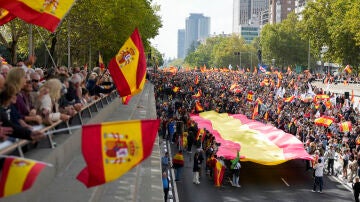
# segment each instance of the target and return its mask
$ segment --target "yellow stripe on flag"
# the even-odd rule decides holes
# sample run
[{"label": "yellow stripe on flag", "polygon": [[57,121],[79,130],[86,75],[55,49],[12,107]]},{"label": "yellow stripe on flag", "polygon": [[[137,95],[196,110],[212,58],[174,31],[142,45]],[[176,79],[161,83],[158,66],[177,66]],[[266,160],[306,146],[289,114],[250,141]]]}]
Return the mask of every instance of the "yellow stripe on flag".
[{"label": "yellow stripe on flag", "polygon": [[21,160],[22,165],[15,165],[19,163],[19,160],[14,160],[11,164],[8,174],[4,189],[4,196],[6,196],[19,193],[23,191],[23,187],[26,180],[28,176],[28,174],[37,162],[35,161]]},{"label": "yellow stripe on flag", "polygon": [[66,0],[56,1],[36,0],[19,0],[17,1],[22,2],[31,8],[37,11],[42,13],[46,13],[50,15],[52,15],[60,19],[62,19],[66,14],[71,7],[75,0]]},{"label": "yellow stripe on flag", "polygon": [[[142,133],[141,128],[141,121],[132,121],[134,122],[129,122],[126,126],[117,124],[103,124],[101,130],[102,130],[101,134],[103,134],[102,139],[102,145],[106,145],[103,152],[104,166],[104,170],[105,178],[107,182],[112,181],[120,177],[127,172],[141,161],[143,157]],[[115,151],[114,147],[116,147],[116,153],[110,153]]]},{"label": "yellow stripe on flag", "polygon": [[242,124],[241,121],[230,116],[226,113],[222,114],[219,114],[213,111],[209,111],[198,114],[201,117],[210,120],[212,124],[213,129],[218,131],[223,139],[235,142],[241,144],[241,154],[247,158],[241,160],[243,161],[250,161],[258,163],[265,165],[276,165],[282,163],[286,161],[282,149],[268,139],[265,135],[258,131],[249,128],[248,125]]}]

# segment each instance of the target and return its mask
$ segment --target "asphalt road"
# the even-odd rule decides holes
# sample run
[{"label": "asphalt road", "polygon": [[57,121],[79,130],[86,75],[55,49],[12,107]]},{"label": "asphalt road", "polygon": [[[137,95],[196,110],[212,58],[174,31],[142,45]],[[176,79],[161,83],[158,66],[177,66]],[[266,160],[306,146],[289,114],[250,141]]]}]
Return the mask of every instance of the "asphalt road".
[{"label": "asphalt road", "polygon": [[334,176],[324,176],[324,184],[323,193],[315,193],[311,192],[313,184],[312,172],[305,170],[305,162],[302,160],[294,160],[275,166],[265,166],[249,162],[242,162],[242,166],[240,176],[240,180],[241,188],[232,187],[229,182],[229,176],[225,176],[222,187],[218,188],[213,185],[213,181],[206,176],[204,171],[202,174],[199,185],[192,184],[192,163],[194,152],[191,154],[185,153],[185,166],[183,170],[183,175],[181,181],[177,182],[177,187],[179,198],[181,202],[197,202],[201,201],[220,202],[263,201],[281,201],[285,202],[294,201],[325,201],[329,202],[348,201],[353,201],[353,196],[349,189],[338,182]]}]

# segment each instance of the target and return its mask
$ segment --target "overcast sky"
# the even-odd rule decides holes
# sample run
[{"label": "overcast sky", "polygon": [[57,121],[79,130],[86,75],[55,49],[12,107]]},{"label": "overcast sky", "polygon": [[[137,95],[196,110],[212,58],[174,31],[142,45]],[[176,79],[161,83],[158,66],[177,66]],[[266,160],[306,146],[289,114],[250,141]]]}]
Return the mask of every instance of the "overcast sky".
[{"label": "overcast sky", "polygon": [[233,8],[232,10],[233,0],[156,0],[154,1],[162,7],[159,13],[162,19],[163,27],[159,30],[159,34],[156,38],[152,40],[152,44],[162,53],[165,54],[165,58],[177,58],[177,33],[178,29],[185,29],[185,20],[189,15],[191,13],[203,13],[205,16],[210,17],[211,26],[210,24],[210,34],[216,33],[217,34],[224,32],[226,34],[231,33],[232,29],[232,16]]}]

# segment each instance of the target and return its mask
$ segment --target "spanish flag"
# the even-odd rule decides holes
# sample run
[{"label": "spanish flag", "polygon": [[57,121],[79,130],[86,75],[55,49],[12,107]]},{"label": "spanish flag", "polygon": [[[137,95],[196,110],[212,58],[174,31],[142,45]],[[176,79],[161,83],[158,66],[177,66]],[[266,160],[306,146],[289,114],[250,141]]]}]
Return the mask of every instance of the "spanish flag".
[{"label": "spanish flag", "polygon": [[133,121],[111,122],[83,126],[82,133],[82,150],[83,156],[87,165],[79,174],[77,177],[78,180],[85,184],[88,188],[106,183],[117,179],[147,158],[151,153],[160,122],[160,120],[131,120]]},{"label": "spanish flag", "polygon": [[197,98],[200,98],[202,95],[201,89],[199,89],[196,94],[191,97]]},{"label": "spanish flag", "polygon": [[121,98],[128,95],[134,95],[142,91],[145,83],[146,67],[146,63],[143,45],[137,27],[132,34],[127,41],[126,41],[117,54],[110,62],[108,67],[111,75],[116,85],[116,86]]},{"label": "spanish flag", "polygon": [[216,141],[222,145],[218,149],[217,156],[222,156],[226,159],[232,160],[237,157],[237,151],[241,151],[241,157],[242,161],[250,161],[265,165],[277,165],[293,159],[304,159],[311,160],[312,158],[306,151],[302,142],[293,135],[289,134],[270,125],[266,125],[260,122],[248,119],[244,114],[231,114],[225,113],[219,114],[213,111],[207,111],[197,115],[193,114],[191,115],[191,119],[197,123],[199,128],[206,128],[210,133],[214,135]]},{"label": "spanish flag", "polygon": [[352,69],[351,69],[350,65],[347,65],[344,69],[345,72],[349,74],[353,73],[352,72]]},{"label": "spanish flag", "polygon": [[17,16],[14,16],[14,15],[10,13],[6,10],[2,8],[0,8],[0,26],[7,23],[8,22],[14,19]]},{"label": "spanish flag", "polygon": [[105,68],[105,67],[102,56],[101,55],[99,51],[99,56],[98,61],[101,72],[103,72]]},{"label": "spanish flag", "polygon": [[216,162],[214,170],[214,183],[216,187],[220,187],[222,183],[223,178],[225,171],[225,166],[221,164],[222,163],[217,160],[216,161]]},{"label": "spanish flag", "polygon": [[0,181],[0,197],[4,197],[23,192],[32,187],[33,184],[39,174],[46,165],[45,163],[22,158],[13,157],[9,156],[10,157],[6,157],[2,170]]},{"label": "spanish flag", "polygon": [[259,104],[257,101],[254,107],[252,118],[254,120],[259,113]]},{"label": "spanish flag", "polygon": [[314,102],[317,102],[319,100],[329,100],[330,99],[329,95],[323,94],[317,94],[314,98]]},{"label": "spanish flag", "polygon": [[314,121],[316,125],[318,125],[328,127],[333,123],[334,119],[334,118],[326,116],[322,116],[319,118],[315,119],[315,121]]},{"label": "spanish flag", "polygon": [[201,112],[205,110],[204,109],[200,103],[199,101],[196,101],[195,107],[197,112]]},{"label": "spanish flag", "polygon": [[252,102],[253,100],[253,92],[251,91],[249,91],[247,95],[247,101]]},{"label": "spanish flag", "polygon": [[54,32],[60,23],[72,6],[75,0],[18,0],[0,0],[0,8],[6,9],[11,15],[18,17],[27,22],[33,24],[43,27],[49,31]]},{"label": "spanish flag", "polygon": [[292,102],[294,100],[295,96],[289,96],[291,97],[284,98],[283,101],[286,102]]},{"label": "spanish flag", "polygon": [[174,85],[172,90],[174,90],[172,91],[176,93],[177,92],[178,92],[180,88],[176,86],[175,87]]},{"label": "spanish flag", "polygon": [[341,132],[350,132],[348,131],[352,130],[352,125],[350,121],[345,121],[347,122],[343,122],[339,124],[340,133]]},{"label": "spanish flag", "polygon": [[198,75],[196,75],[195,80],[195,82],[194,82],[196,85],[199,84],[199,80]]}]

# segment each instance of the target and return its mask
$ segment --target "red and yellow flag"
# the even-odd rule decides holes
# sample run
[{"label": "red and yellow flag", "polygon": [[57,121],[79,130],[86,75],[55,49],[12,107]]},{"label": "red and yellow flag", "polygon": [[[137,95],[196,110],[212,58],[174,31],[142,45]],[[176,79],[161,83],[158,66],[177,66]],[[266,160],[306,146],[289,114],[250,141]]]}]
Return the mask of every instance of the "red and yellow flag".
[{"label": "red and yellow flag", "polygon": [[18,17],[27,22],[33,24],[43,27],[49,31],[54,32],[60,23],[72,6],[75,0],[60,0],[62,1],[56,0],[0,0],[0,8],[6,9],[11,15]]},{"label": "red and yellow flag", "polygon": [[316,102],[320,100],[329,100],[330,99],[329,95],[323,94],[317,94],[314,98],[314,102]]},{"label": "red and yellow flag", "polygon": [[105,67],[102,56],[101,55],[99,51],[99,56],[98,61],[101,72],[103,72],[105,68]]},{"label": "red and yellow flag", "polygon": [[0,8],[0,26],[7,23],[8,22],[14,19],[17,16],[15,16],[8,11],[2,8]]},{"label": "red and yellow flag", "polygon": [[199,101],[196,101],[195,107],[197,112],[201,112],[205,110],[204,109],[200,103]]},{"label": "red and yellow flag", "polygon": [[197,85],[198,83],[199,85],[199,80],[198,75],[196,75],[194,83]]},{"label": "red and yellow flag", "polygon": [[339,124],[340,133],[341,132],[350,132],[348,131],[352,130],[352,125],[350,121],[345,121],[347,122],[343,122]]},{"label": "red and yellow flag", "polygon": [[255,104],[252,116],[253,121],[259,113],[259,104],[257,101],[256,104]]},{"label": "red and yellow flag", "polygon": [[196,94],[191,97],[195,98],[200,98],[202,95],[201,89],[199,89]]},{"label": "red and yellow flag", "polygon": [[344,69],[345,72],[349,74],[353,73],[352,72],[352,69],[351,69],[350,65],[347,65]]},{"label": "red and yellow flag", "polygon": [[315,121],[314,121],[316,125],[324,126],[327,127],[329,126],[333,123],[334,119],[334,118],[326,116],[322,116],[319,118],[315,119]]},{"label": "red and yellow flag", "polygon": [[132,34],[127,41],[126,41],[117,54],[110,62],[108,67],[111,75],[121,98],[128,95],[134,95],[142,91],[145,83],[146,67],[146,63],[143,45],[137,27]]},{"label": "red and yellow flag", "polygon": [[266,125],[260,122],[248,119],[245,115],[239,114],[231,114],[225,113],[219,114],[213,111],[208,111],[196,115],[194,114],[190,117],[197,123],[199,128],[206,128],[210,133],[214,135],[216,142],[220,142],[222,146],[218,147],[217,156],[222,156],[227,159],[233,159],[237,156],[237,152],[240,151],[242,161],[250,161],[265,165],[276,165],[294,159],[304,159],[311,160],[312,158],[305,150],[302,142],[294,136],[276,128],[268,124]]},{"label": "red and yellow flag", "polygon": [[214,170],[214,183],[216,187],[220,187],[222,183],[223,178],[225,171],[225,166],[221,164],[222,163],[217,160],[216,161],[216,162]]},{"label": "red and yellow flag", "polygon": [[247,95],[247,101],[252,102],[253,100],[253,92],[251,91],[249,91]]},{"label": "red and yellow flag", "polygon": [[289,96],[291,97],[284,98],[283,101],[286,102],[292,102],[294,100],[295,96]]},{"label": "red and yellow flag", "polygon": [[160,120],[131,120],[133,121],[112,122],[88,125],[83,126],[82,133],[82,152],[87,166],[81,171],[77,177],[78,180],[85,184],[88,188],[94,186],[100,185],[117,179],[147,158],[151,153],[160,122]]},{"label": "red and yellow flag", "polygon": [[174,85],[172,90],[174,90],[172,91],[176,93],[177,92],[181,89],[180,88],[176,86],[175,87]]},{"label": "red and yellow flag", "polygon": [[45,163],[31,160],[30,159],[26,159],[14,157],[6,157],[2,170],[0,181],[0,197],[4,197],[15,194],[23,192],[32,187],[33,184],[39,174],[46,165]]}]

